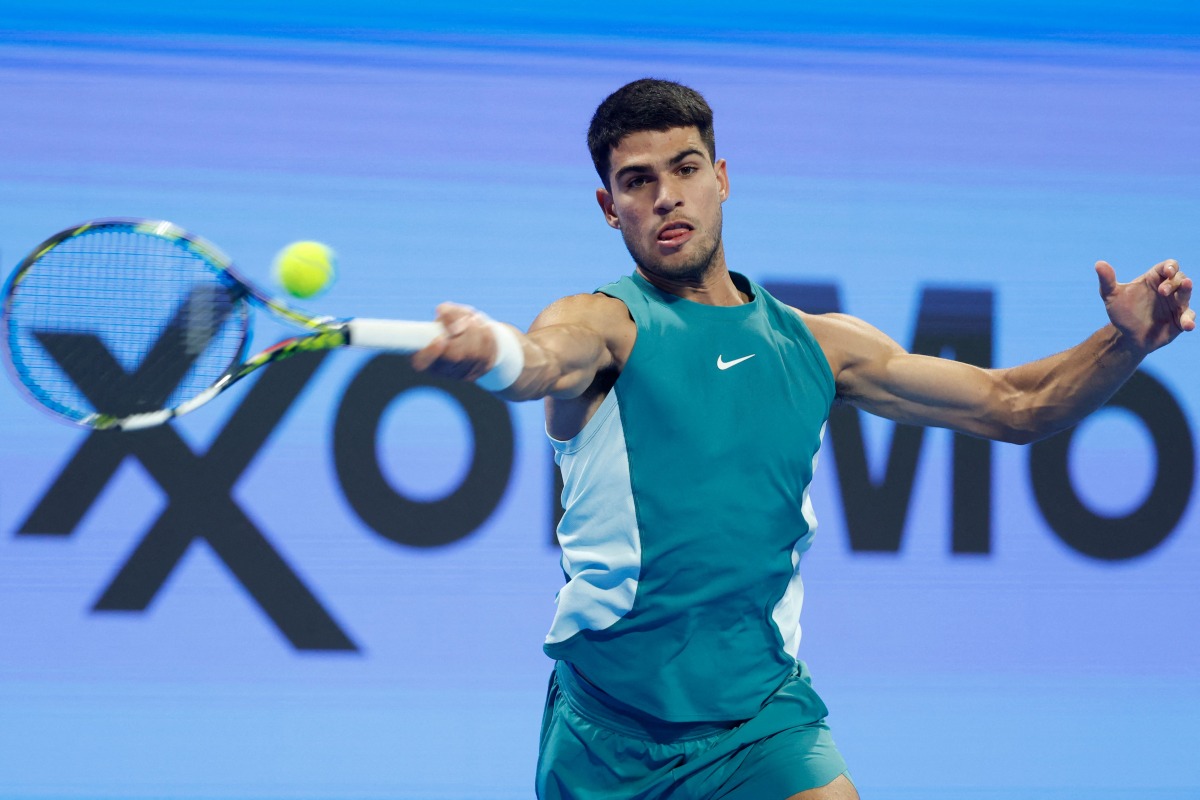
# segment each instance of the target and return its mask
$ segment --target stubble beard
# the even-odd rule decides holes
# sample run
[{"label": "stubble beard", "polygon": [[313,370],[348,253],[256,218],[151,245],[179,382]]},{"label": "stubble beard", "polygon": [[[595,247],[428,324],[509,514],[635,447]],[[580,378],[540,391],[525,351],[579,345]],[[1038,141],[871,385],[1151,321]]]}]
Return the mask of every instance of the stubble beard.
[{"label": "stubble beard", "polygon": [[711,233],[706,232],[688,243],[695,251],[691,258],[681,261],[669,262],[652,254],[639,252],[639,249],[622,228],[622,237],[629,253],[641,271],[674,280],[700,283],[723,259],[723,251],[721,235],[722,221],[719,217]]}]

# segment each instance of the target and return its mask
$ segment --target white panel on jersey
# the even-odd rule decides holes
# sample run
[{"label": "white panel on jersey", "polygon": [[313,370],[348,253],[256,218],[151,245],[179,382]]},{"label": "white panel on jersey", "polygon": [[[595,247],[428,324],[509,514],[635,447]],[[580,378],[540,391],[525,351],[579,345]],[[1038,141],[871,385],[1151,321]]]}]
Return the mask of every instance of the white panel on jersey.
[{"label": "white panel on jersey", "polygon": [[633,607],[641,566],[642,548],[633,499],[627,449],[615,390],[611,390],[581,432],[568,442],[551,439],[564,481],[562,500],[565,512],[556,532],[563,552],[562,565],[569,582],[558,592],[556,613],[546,643],[563,642],[583,630],[604,630],[618,621]]},{"label": "white panel on jersey", "polygon": [[[792,658],[797,655],[801,637],[800,619],[804,592],[800,569],[801,556],[810,548],[817,526],[817,521],[809,492],[811,480],[804,490],[802,500],[802,514],[808,526],[806,534],[799,539],[793,549],[791,559],[793,575],[784,594],[772,610],[772,618],[783,640],[785,650]],[[812,459],[812,472],[815,476],[819,446]],[[827,426],[827,422],[820,428],[819,439],[822,443]]]}]

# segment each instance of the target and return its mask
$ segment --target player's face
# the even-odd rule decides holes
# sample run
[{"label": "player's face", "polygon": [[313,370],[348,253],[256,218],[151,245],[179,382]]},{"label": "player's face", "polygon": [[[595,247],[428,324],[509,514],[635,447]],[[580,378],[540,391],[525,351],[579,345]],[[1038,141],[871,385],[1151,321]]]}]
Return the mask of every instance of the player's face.
[{"label": "player's face", "polygon": [[620,230],[628,250],[642,271],[671,280],[696,280],[725,265],[721,238],[722,204],[728,195],[729,187],[724,160],[713,161],[696,127],[630,133],[611,151],[610,190],[597,189],[597,197],[609,225]]}]

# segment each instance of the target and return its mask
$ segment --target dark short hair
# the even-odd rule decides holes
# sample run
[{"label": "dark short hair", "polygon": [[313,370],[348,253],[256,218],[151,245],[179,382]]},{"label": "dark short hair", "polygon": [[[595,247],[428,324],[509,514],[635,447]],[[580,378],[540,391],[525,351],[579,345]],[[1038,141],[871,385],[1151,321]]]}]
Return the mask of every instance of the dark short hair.
[{"label": "dark short hair", "polygon": [[592,118],[588,132],[588,146],[595,167],[605,187],[609,189],[609,172],[611,165],[611,152],[626,135],[643,131],[664,131],[678,127],[696,127],[712,159],[716,159],[712,109],[699,92],[675,82],[649,78],[644,78],[629,83],[611,94],[600,104]]}]

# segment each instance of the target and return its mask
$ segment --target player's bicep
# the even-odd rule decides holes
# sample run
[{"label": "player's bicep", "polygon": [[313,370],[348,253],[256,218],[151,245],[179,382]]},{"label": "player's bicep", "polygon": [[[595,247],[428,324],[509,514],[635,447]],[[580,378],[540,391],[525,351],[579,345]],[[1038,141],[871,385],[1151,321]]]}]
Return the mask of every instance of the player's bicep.
[{"label": "player's bicep", "polygon": [[952,360],[902,352],[887,355],[878,365],[878,369],[862,369],[850,378],[857,388],[847,392],[847,401],[872,413],[904,423],[938,426],[992,438],[1004,437],[998,422],[1006,388],[995,372]]},{"label": "player's bicep", "polygon": [[826,353],[834,373],[839,399],[865,411],[903,423],[940,426],[980,436],[1004,439],[1003,411],[1011,393],[1002,373],[947,359],[909,353],[884,333],[862,321],[843,315],[827,315],[815,325],[809,323]]}]

